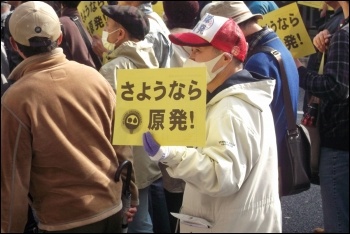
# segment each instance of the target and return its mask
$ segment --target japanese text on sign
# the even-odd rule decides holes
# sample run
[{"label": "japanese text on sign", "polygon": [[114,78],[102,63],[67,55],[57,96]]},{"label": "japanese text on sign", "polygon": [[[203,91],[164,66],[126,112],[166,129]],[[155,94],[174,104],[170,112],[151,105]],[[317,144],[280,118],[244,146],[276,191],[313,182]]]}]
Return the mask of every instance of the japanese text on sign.
[{"label": "japanese text on sign", "polygon": [[298,7],[296,3],[293,3],[273,11],[265,15],[263,19],[258,22],[260,26],[268,26],[277,33],[279,37],[292,54],[294,58],[298,58],[306,56],[315,53],[315,49],[301,17]]},{"label": "japanese text on sign", "polygon": [[79,5],[78,6],[78,11],[81,17],[83,23],[85,27],[90,34],[91,35],[102,35],[103,28],[107,25],[106,24],[107,17],[102,13],[101,8],[103,5],[107,5],[107,1],[81,1]]},{"label": "japanese text on sign", "polygon": [[117,99],[113,144],[122,145],[142,145],[142,133],[149,131],[159,140],[161,145],[181,145],[202,146],[205,142],[205,131],[206,75],[205,68],[199,68],[137,69],[130,70],[122,69],[117,71]]},{"label": "japanese text on sign", "polygon": [[[197,81],[191,80],[189,87],[185,95],[183,92],[186,87],[186,84],[178,82],[174,80],[172,82],[168,87],[164,86],[163,81],[157,80],[154,86],[148,85],[147,86],[148,82],[142,82],[142,92],[137,94],[134,96],[135,92],[132,89],[136,86],[130,82],[126,82],[125,85],[121,85],[121,98],[125,101],[133,101],[135,97],[138,101],[151,100],[152,97],[148,94],[150,90],[154,96],[153,98],[157,101],[163,99],[167,94],[169,98],[176,100],[184,99],[189,97],[189,100],[194,100],[198,99],[201,95],[201,90],[195,87],[198,83]],[[184,96],[187,94],[189,96]]]}]

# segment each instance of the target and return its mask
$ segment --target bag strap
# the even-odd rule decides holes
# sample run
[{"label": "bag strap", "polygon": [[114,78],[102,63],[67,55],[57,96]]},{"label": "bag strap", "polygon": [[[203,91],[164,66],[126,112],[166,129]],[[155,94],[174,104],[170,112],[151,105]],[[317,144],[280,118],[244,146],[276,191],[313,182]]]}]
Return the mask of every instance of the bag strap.
[{"label": "bag strap", "polygon": [[81,23],[78,16],[70,16],[70,18],[76,25],[79,30],[81,35],[84,40],[90,54],[93,60],[97,70],[101,69],[102,63],[99,57],[93,52],[92,47],[90,40],[89,40],[83,27],[81,24]]},{"label": "bag strap", "polygon": [[254,49],[248,54],[247,59],[251,56],[256,53],[263,52],[270,54],[277,60],[280,69],[283,93],[285,107],[285,111],[287,119],[287,131],[288,135],[292,135],[293,134],[297,135],[298,133],[297,127],[296,125],[296,121],[294,117],[289,87],[288,81],[286,75],[285,67],[282,61],[282,57],[280,52],[268,46],[259,46]]}]

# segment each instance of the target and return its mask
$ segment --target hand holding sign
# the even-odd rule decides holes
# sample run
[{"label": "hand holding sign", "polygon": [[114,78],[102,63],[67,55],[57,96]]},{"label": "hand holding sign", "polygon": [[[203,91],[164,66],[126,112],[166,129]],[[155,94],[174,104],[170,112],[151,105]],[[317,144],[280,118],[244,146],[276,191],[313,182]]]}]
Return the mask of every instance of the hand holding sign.
[{"label": "hand holding sign", "polygon": [[104,52],[108,52],[108,51],[104,46],[102,42],[101,36],[97,35],[93,35],[92,38],[92,48],[95,53],[100,57],[102,57]]},{"label": "hand holding sign", "polygon": [[324,30],[320,32],[314,37],[313,42],[314,46],[321,52],[324,53],[327,48],[330,41],[331,35],[327,29]]},{"label": "hand holding sign", "polygon": [[158,161],[162,159],[165,159],[169,154],[169,147],[165,146],[163,146],[161,147],[155,140],[150,132],[147,132],[143,134],[143,145],[145,150],[148,154],[150,157],[152,161]]}]

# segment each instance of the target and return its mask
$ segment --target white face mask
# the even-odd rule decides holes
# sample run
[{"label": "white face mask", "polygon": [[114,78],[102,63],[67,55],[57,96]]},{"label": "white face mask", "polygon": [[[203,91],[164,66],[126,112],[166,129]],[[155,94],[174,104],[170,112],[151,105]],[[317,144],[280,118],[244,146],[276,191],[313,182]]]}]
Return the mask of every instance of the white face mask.
[{"label": "white face mask", "polygon": [[102,38],[101,36],[102,43],[107,50],[113,50],[115,46],[115,43],[119,42],[117,41],[119,40],[115,41],[117,42],[111,43],[107,41],[108,35],[109,35],[119,30],[120,29],[116,29],[116,30],[110,33],[109,33],[106,31],[102,31]]},{"label": "white face mask", "polygon": [[183,67],[206,67],[207,69],[207,84],[211,82],[216,76],[219,73],[223,70],[226,66],[219,68],[214,72],[212,72],[213,69],[216,64],[221,58],[224,54],[223,53],[219,55],[211,60],[210,60],[206,62],[197,62],[193,60],[189,59],[187,59],[183,65]]},{"label": "white face mask", "polygon": [[107,31],[103,31],[102,33],[102,37],[101,38],[103,46],[109,51],[114,49],[114,44],[108,42],[107,40],[109,33]]}]

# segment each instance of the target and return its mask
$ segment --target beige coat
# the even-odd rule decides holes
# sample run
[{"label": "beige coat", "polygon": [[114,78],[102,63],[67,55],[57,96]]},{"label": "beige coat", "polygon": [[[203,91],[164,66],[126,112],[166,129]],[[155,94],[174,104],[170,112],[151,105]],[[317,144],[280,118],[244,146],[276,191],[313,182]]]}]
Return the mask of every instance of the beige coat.
[{"label": "beige coat", "polygon": [[276,81],[267,79],[248,83],[239,83],[243,81],[254,80],[245,69],[234,75],[219,88],[219,92],[208,101],[206,115],[206,143],[204,147],[193,148],[179,147],[169,147],[170,156],[160,161],[168,166],[167,170],[172,177],[183,179],[186,183],[182,207],[180,214],[174,214],[180,221],[180,231],[184,233],[257,233],[282,232],[282,222],[281,205],[278,190],[278,170],[276,141],[273,118],[270,107]]},{"label": "beige coat", "polygon": [[[9,79],[17,81],[7,91],[2,98],[1,103],[1,224],[2,232],[23,232],[27,219],[28,192],[33,198],[32,206],[39,220],[39,228],[44,230],[53,231],[65,230],[97,222],[117,213],[122,207],[121,198],[122,182],[114,182],[114,176],[120,162],[127,159],[132,161],[131,147],[113,147],[111,143],[112,135],[112,126],[115,103],[115,95],[111,87],[106,81],[95,69],[66,59],[61,48],[57,48],[52,52],[30,57],[24,60],[11,74]],[[137,187],[132,182],[132,205],[138,205]]]}]

